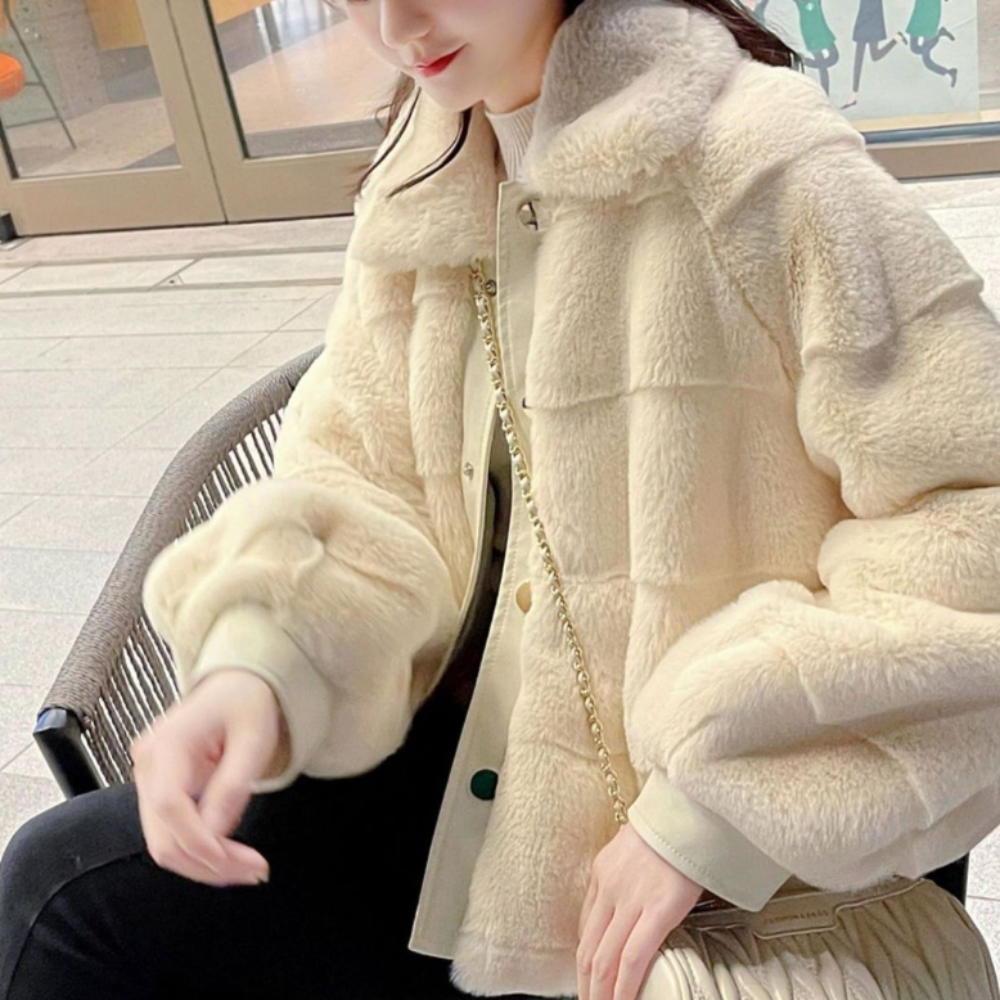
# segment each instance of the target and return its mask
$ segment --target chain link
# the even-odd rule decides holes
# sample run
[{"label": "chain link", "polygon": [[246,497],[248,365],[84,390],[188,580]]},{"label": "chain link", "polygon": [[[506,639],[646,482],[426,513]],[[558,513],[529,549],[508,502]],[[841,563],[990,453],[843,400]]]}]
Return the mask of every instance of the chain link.
[{"label": "chain link", "polygon": [[597,748],[599,765],[604,775],[617,824],[623,825],[628,822],[625,802],[620,793],[619,779],[611,764],[610,753],[604,740],[603,729],[590,683],[590,677],[563,592],[561,578],[533,497],[531,480],[525,456],[520,447],[502,371],[502,363],[493,320],[491,297],[496,291],[495,282],[486,280],[481,260],[477,259],[472,265],[473,292],[502,426],[507,442],[513,468],[517,476],[549,579],[551,591],[556,601],[558,618],[571,648],[573,666],[591,734]]}]

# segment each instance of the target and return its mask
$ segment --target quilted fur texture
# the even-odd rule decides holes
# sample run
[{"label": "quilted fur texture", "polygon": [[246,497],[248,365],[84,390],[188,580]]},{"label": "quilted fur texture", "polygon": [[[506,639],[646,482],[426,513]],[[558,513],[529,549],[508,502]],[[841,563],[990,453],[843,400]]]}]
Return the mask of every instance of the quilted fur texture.
[{"label": "quilted fur texture", "polygon": [[[588,661],[609,744],[628,802],[656,768],[810,885],[855,888],[891,874],[918,875],[964,854],[1000,822],[1000,326],[982,299],[983,279],[912,196],[866,153],[863,140],[808,76],[751,61],[720,22],[676,0],[586,0],[555,36],[523,174],[547,210],[526,376],[535,490]],[[250,485],[159,557],[146,581],[146,610],[173,647],[182,677],[219,612],[237,601],[262,602],[308,655],[329,694],[328,727],[300,736],[316,748],[306,773],[327,777],[369,770],[399,746],[454,634],[473,549],[461,488],[462,367],[475,322],[467,267],[473,257],[495,254],[496,147],[479,104],[465,148],[445,169],[390,202],[383,195],[448,149],[459,122],[423,95],[406,135],[359,199],[343,289],[329,322],[326,350],[297,388],[286,413],[274,481]],[[451,974],[471,994],[574,995],[576,924],[594,857],[616,830],[551,600],[536,600],[525,618],[521,690]],[[548,593],[537,550],[530,571],[535,593]]]}]

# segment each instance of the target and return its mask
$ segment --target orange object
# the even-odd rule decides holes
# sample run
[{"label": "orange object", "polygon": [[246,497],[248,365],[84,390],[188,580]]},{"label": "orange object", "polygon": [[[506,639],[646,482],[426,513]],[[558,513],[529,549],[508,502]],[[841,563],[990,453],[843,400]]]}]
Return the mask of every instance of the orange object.
[{"label": "orange object", "polygon": [[0,101],[8,100],[19,94],[25,85],[25,75],[21,63],[13,57],[5,53],[0,52]]}]

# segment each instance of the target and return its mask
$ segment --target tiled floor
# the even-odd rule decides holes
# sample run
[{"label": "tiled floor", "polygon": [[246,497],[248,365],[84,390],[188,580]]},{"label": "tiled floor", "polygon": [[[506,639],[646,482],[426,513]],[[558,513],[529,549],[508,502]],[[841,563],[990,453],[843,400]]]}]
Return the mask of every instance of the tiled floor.
[{"label": "tiled floor", "polygon": [[[31,736],[36,711],[164,466],[194,430],[226,401],[276,365],[319,343],[338,291],[351,218],[41,238],[0,247],[0,418],[4,431],[0,455],[0,853],[20,823],[62,799]],[[986,279],[989,300],[1000,316],[1000,176],[909,185]],[[1000,831],[973,850],[967,908],[982,929],[995,956],[1000,956]]]}]

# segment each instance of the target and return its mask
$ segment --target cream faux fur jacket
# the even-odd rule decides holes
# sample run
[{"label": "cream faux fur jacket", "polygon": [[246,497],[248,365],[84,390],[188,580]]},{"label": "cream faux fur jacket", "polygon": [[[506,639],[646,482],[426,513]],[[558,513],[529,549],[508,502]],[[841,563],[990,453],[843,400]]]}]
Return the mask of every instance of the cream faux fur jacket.
[{"label": "cream faux fur jacket", "polygon": [[[586,0],[554,38],[523,173],[547,212],[525,376],[535,490],[588,661],[614,764],[648,836],[671,840],[671,795],[698,803],[775,862],[775,871],[830,889],[862,886],[894,873],[915,877],[965,854],[1000,822],[1000,323],[982,299],[983,279],[912,196],[866,153],[863,139],[808,76],[750,60],[719,21],[676,0]],[[384,194],[437,159],[452,143],[459,121],[423,96],[402,140],[359,199],[342,292],[329,321],[325,351],[299,384],[285,413],[273,479],[247,486],[154,561],[143,592],[148,616],[172,647],[184,691],[209,668],[198,657],[220,616],[245,601],[268,608],[271,664],[292,729],[292,761],[280,779],[349,775],[375,767],[404,741],[413,713],[434,686],[453,635],[474,549],[461,484],[463,344],[474,319],[468,263],[495,254],[496,140],[478,104],[464,148],[445,168],[390,202]],[[594,856],[616,831],[551,600],[535,599],[524,623],[522,685],[455,960],[456,982],[469,992],[574,993],[577,920]],[[547,597],[547,576],[535,552],[531,585]]]}]

